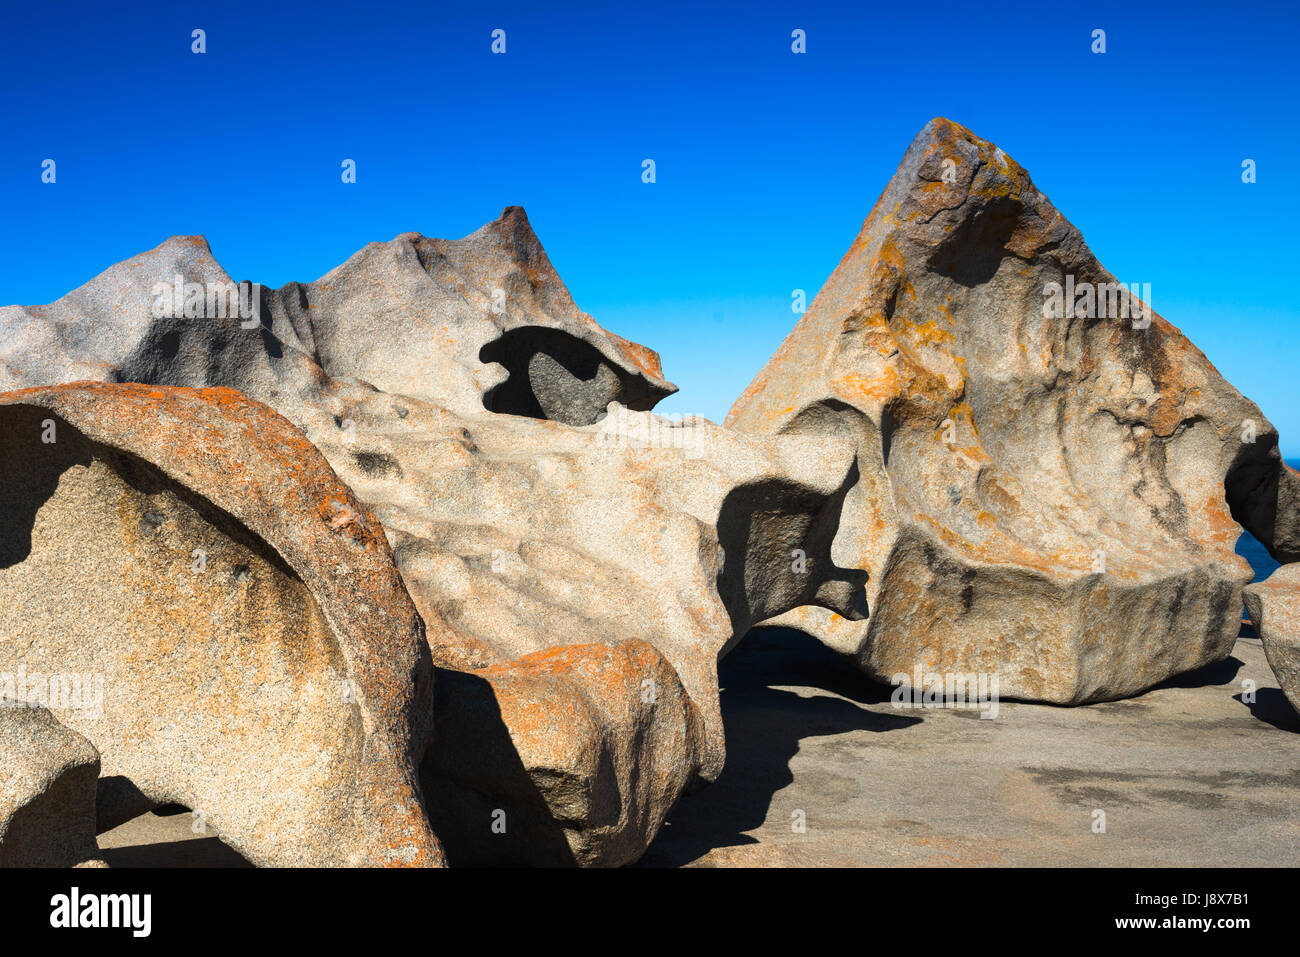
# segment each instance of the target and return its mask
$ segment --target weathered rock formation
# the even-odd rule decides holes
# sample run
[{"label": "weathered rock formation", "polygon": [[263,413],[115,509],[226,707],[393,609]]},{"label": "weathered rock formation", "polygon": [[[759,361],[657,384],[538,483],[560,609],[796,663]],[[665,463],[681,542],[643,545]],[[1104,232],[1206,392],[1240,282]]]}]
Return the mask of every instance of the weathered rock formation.
[{"label": "weathered rock formation", "polygon": [[[430,734],[433,670],[420,619],[402,584],[381,527],[297,430],[269,409],[232,391],[83,383],[11,392],[0,398],[0,659],[34,688],[48,687],[40,703],[95,745],[101,757],[107,803],[138,794],[148,805],[175,801],[192,809],[230,845],[254,863],[278,865],[435,865],[443,859],[418,793],[417,767]],[[111,807],[100,807],[101,827],[121,819]]]},{"label": "weathered rock formation", "polygon": [[847,253],[802,319],[731,411],[726,424],[747,434],[820,435],[850,444],[861,479],[848,494],[834,553],[841,564],[869,571],[870,620],[854,624],[823,610],[802,609],[784,619],[817,634],[880,679],[922,671],[996,673],[1003,695],[1070,704],[1121,697],[1226,655],[1237,633],[1241,590],[1252,574],[1233,548],[1243,523],[1282,560],[1293,558],[1300,535],[1297,474],[1281,465],[1274,429],[1176,328],[1143,307],[1094,257],[1080,236],[1006,153],[954,123],[936,118],[918,135]]},{"label": "weathered rock formation", "polygon": [[1300,713],[1300,564],[1287,564],[1277,569],[1265,581],[1253,583],[1244,590],[1245,605],[1263,645],[1267,659],[1285,695],[1295,709]]},{"label": "weathered rock formation", "polygon": [[691,781],[716,778],[725,757],[716,662],[755,622],[788,619],[885,678],[922,671],[997,673],[1001,694],[1070,704],[1122,697],[1228,653],[1249,568],[1233,551],[1243,524],[1283,561],[1300,558],[1300,475],[1280,464],[1275,430],[1178,331],[1121,288],[1010,157],[956,125],[937,119],[923,130],[827,286],[721,427],[697,417],[675,422],[648,411],[670,391],[654,352],[609,333],[577,309],[519,209],[454,243],[411,234],[367,247],[318,281],[270,290],[233,283],[200,238],[175,238],[111,269],[52,305],[0,308],[0,391],[0,422],[0,663],[105,678],[102,714],[51,702],[53,713],[100,748],[99,828],[163,800],[198,809],[226,841],[257,863],[623,863],[638,857]]},{"label": "weathered rock formation", "polygon": [[88,740],[60,724],[45,708],[16,700],[17,687],[0,680],[0,807],[0,867],[42,867],[103,866],[95,839],[95,805],[100,756]]},{"label": "weathered rock formation", "polygon": [[1226,479],[1227,490],[1234,517],[1260,540],[1276,560],[1284,564],[1300,562],[1300,472],[1279,461],[1275,445],[1276,439],[1265,435],[1264,455],[1244,456]]},{"label": "weathered rock formation", "polygon": [[647,846],[669,810],[698,770],[702,747],[699,714],[672,667],[650,644],[635,640],[617,644],[600,643],[551,649],[471,672],[440,671],[435,721],[437,740],[422,771],[422,782],[436,832],[445,836],[449,862],[481,865],[613,865],[636,859]]},{"label": "weathered rock formation", "polygon": [[[836,568],[829,557],[844,495],[854,482],[852,448],[813,436],[746,438],[698,418],[675,422],[641,411],[669,391],[654,353],[603,331],[573,305],[519,209],[507,209],[501,220],[456,243],[409,235],[367,248],[316,283],[260,294],[260,322],[206,308],[205,290],[234,288],[201,240],[176,239],[118,266],[51,306],[0,310],[0,341],[29,343],[3,357],[0,386],[31,385],[70,374],[175,386],[233,388],[275,409],[296,425],[382,523],[426,631],[433,662],[447,671],[437,711],[454,731],[437,732],[424,777],[454,863],[502,860],[615,864],[637,857],[692,777],[715,778],[725,756],[715,667],[719,655],[757,620],[815,602],[855,619],[863,615],[861,572]],[[495,810],[504,811],[508,835],[548,832],[560,841],[501,840],[491,828]],[[557,736],[555,720],[523,702],[561,702],[572,719]],[[165,284],[189,292],[192,317],[177,316]],[[42,362],[36,343],[69,342],[59,362]],[[644,701],[647,681],[663,696]]]},{"label": "weathered rock formation", "polygon": [[[499,219],[453,243],[408,232],[387,243],[372,243],[317,281],[269,290],[248,282],[237,286],[214,258],[203,237],[177,237],[119,264],[50,305],[0,307],[0,391],[40,384],[85,380],[182,384],[197,387],[239,384],[244,392],[271,397],[302,390],[319,391],[325,378],[360,380],[383,392],[417,397],[462,416],[491,410],[588,425],[614,400],[632,409],[646,409],[677,389],[662,378],[657,354],[606,331],[576,307],[519,207],[508,207]],[[314,395],[285,396],[281,405],[314,400]]]}]

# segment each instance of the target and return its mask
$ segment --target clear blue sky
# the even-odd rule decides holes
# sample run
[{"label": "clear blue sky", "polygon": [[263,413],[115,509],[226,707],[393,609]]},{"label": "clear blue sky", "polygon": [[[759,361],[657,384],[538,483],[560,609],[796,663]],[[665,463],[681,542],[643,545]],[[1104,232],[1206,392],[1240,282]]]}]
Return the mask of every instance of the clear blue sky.
[{"label": "clear blue sky", "polygon": [[[318,278],[364,244],[410,230],[456,239],[497,216],[504,205],[522,204],[577,303],[608,328],[660,351],[667,376],[683,389],[660,408],[720,418],[792,326],[791,289],[816,292],[845,251],[915,132],[935,114],[961,122],[1016,157],[1120,280],[1150,282],[1154,307],[1184,331],[1279,427],[1287,456],[1300,456],[1300,309],[1295,292],[1300,150],[1296,103],[1300,13],[1293,3],[655,3],[136,3],[95,6],[53,1],[7,8],[0,36],[4,142],[0,154],[0,303],[46,303],[116,262],[178,234],[204,234],[230,274],[272,285]],[[357,185],[339,182],[344,157],[358,161]],[[190,53],[192,28],[207,30],[207,54]],[[808,53],[790,53],[792,29],[807,30]],[[506,29],[507,54],[490,53],[492,29]],[[1107,30],[1107,53],[1090,53],[1092,29]],[[55,186],[39,182],[44,158],[58,162]],[[1257,160],[1258,183],[1241,183],[1242,159]],[[641,183],[642,159],[657,161],[657,183]]]}]

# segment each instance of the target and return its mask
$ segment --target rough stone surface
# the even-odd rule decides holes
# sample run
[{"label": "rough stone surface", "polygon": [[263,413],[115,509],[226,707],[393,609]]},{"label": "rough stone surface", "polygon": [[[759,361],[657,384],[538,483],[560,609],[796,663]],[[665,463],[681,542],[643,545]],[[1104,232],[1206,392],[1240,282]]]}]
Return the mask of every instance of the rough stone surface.
[{"label": "rough stone surface", "polygon": [[1244,591],[1245,604],[1255,628],[1262,641],[1268,662],[1288,700],[1300,712],[1300,564],[1289,564],[1278,568],[1264,581],[1251,584]]},{"label": "rough stone surface", "polygon": [[[87,671],[110,647],[104,717],[55,710],[102,749],[101,831],[166,800],[199,809],[230,847],[250,863],[441,863],[518,863],[616,865],[637,858],[693,779],[716,780],[725,752],[717,663],[757,621],[795,621],[880,679],[915,670],[998,674],[1002,695],[1072,704],[1127,696],[1229,653],[1248,567],[1232,552],[1242,523],[1283,561],[1300,554],[1300,476],[1281,465],[1273,427],[1165,320],[1044,316],[1048,283],[1113,283],[1073,229],[1002,151],[941,119],[924,129],[826,288],[721,428],[700,418],[673,422],[647,411],[671,390],[652,351],[609,334],[576,308],[519,208],[455,243],[409,234],[364,249],[319,281],[252,293],[246,315],[208,305],[233,284],[200,237],[177,238],[115,267],[50,306],[0,308],[0,389],[17,389],[81,378],[99,381],[0,397],[0,505],[9,531],[0,542],[0,642],[31,656],[31,668]],[[156,308],[168,282],[196,290],[171,311]],[[272,778],[247,755],[284,755]],[[39,441],[47,417],[58,427],[58,443]],[[211,570],[194,574],[194,548],[201,547]]]},{"label": "rough stone surface", "polygon": [[673,668],[651,645],[638,640],[615,645],[597,644],[550,649],[468,673],[440,672],[435,742],[423,767],[423,783],[436,831],[444,836],[451,865],[553,865],[616,866],[637,859],[698,769],[702,749],[699,716]]},{"label": "rough stone surface", "polygon": [[[48,697],[52,712],[99,748],[108,803],[135,794],[147,805],[174,801],[194,810],[248,860],[263,865],[430,865],[443,861],[419,796],[416,769],[430,732],[433,673],[420,619],[409,599],[380,526],[297,430],[271,410],[233,391],[81,383],[7,393],[0,401],[0,657],[33,675],[75,675],[102,688],[102,701]],[[101,828],[116,823],[111,809],[100,808]]]},{"label": "rough stone surface", "polygon": [[[661,657],[588,651],[556,659],[586,669],[566,681],[586,701],[593,662],[613,669],[603,687],[613,699],[590,711],[591,749],[609,755],[617,787],[578,790],[593,803],[578,811],[570,791],[552,785],[557,758],[535,734],[526,710],[505,708],[515,760],[538,761],[533,790],[497,799],[547,800],[573,860],[589,864],[623,860],[653,834],[685,780],[716,777],[724,761],[716,660],[753,622],[795,607],[819,603],[852,620],[863,616],[862,572],[836,567],[830,556],[844,495],[854,482],[852,448],[814,436],[745,437],[701,419],[674,422],[644,411],[672,388],[661,378],[656,354],[602,330],[574,305],[518,208],[470,236],[452,243],[407,234],[388,244],[372,244],[318,282],[263,294],[260,324],[228,316],[154,317],[152,290],[163,281],[177,286],[230,281],[200,238],[177,238],[110,270],[51,306],[0,310],[0,341],[24,343],[0,358],[0,386],[31,386],[73,374],[174,386],[233,388],[275,409],[296,425],[382,523],[409,591],[424,621],[435,665],[471,676],[547,649],[644,642]],[[698,733],[684,734],[682,716],[648,722],[639,701],[641,682],[673,670],[695,709]],[[484,679],[518,699],[555,699],[562,679],[525,661]],[[634,770],[670,760],[643,749],[672,740],[672,788]],[[461,764],[433,757],[453,787]],[[61,358],[45,361],[33,348],[49,344]],[[637,679],[627,662],[643,661],[649,671]],[[498,855],[503,841],[480,849]]]},{"label": "rough stone surface", "polygon": [[[833,567],[829,549],[850,466],[848,456],[815,440],[747,441],[702,420],[669,430],[666,420],[613,407],[609,420],[624,422],[626,445],[609,443],[602,424],[576,429],[551,422],[500,416],[464,420],[408,399],[404,417],[392,414],[391,396],[348,405],[353,434],[342,436],[329,420],[308,432],[383,522],[412,595],[424,618],[437,665],[488,679],[517,754],[544,799],[553,797],[554,738],[537,736],[536,706],[510,708],[506,701],[560,702],[560,686],[576,697],[565,709],[587,708],[586,678],[563,685],[550,667],[544,674],[523,664],[551,647],[586,646],[586,658],[612,670],[600,686],[607,699],[585,723],[592,753],[637,751],[615,763],[619,786],[578,792],[594,803],[577,813],[568,797],[549,804],[578,863],[604,863],[625,859],[656,827],[692,774],[711,780],[722,767],[725,749],[718,709],[716,663],[728,644],[764,616],[811,601],[824,602],[845,615],[860,616],[861,575]],[[700,733],[660,740],[675,751],[651,754],[651,738],[640,732],[640,689],[662,664],[636,675],[621,658],[594,657],[594,646],[631,641],[652,646],[679,678],[699,714]],[[674,788],[645,793],[654,779],[633,769],[675,764]],[[456,760],[438,759],[449,786],[470,767]],[[453,825],[482,817],[440,819],[439,833],[453,843]],[[518,845],[496,840],[478,852],[497,856]],[[544,863],[555,860],[540,841],[530,846]],[[487,747],[479,734],[452,748]],[[792,571],[794,550],[806,556],[803,572]],[[477,822],[467,833],[494,840]],[[434,753],[455,737],[438,735]],[[577,669],[577,655],[555,660]],[[532,800],[532,789],[525,787],[514,799]],[[662,440],[668,430],[687,435]],[[516,780],[497,771],[496,781]]]},{"label": "rough stone surface", "polygon": [[[543,421],[500,417],[459,420],[440,409],[410,403],[407,416],[396,417],[388,399],[348,405],[354,435],[341,436],[330,420],[307,432],[382,521],[414,600],[425,619],[436,665],[470,671],[553,647],[642,640],[657,648],[678,674],[701,714],[705,749],[700,772],[710,778],[720,769],[724,750],[717,708],[716,660],[730,642],[762,617],[815,599],[846,615],[860,615],[861,574],[834,568],[829,551],[850,465],[849,456],[816,440],[749,441],[702,420],[681,427],[691,448],[639,442],[634,436],[669,424],[645,412],[624,417],[631,439],[625,447],[604,444],[601,424],[577,429]],[[795,549],[806,555],[806,570],[793,572]],[[382,470],[356,463],[387,462]]]},{"label": "rough stone surface", "polygon": [[780,620],[817,634],[879,679],[922,671],[998,674],[1003,696],[1072,704],[1130,696],[1172,675],[1225,657],[1236,637],[1241,590],[1252,574],[1233,549],[1243,524],[1279,556],[1290,555],[1298,534],[1295,473],[1281,465],[1275,430],[1177,329],[1156,314],[1124,318],[1119,306],[1139,307],[1126,293],[1108,297],[1089,317],[1082,297],[1076,312],[1050,318],[1050,286],[1115,284],[1079,235],[1006,153],[956,124],[937,118],[920,132],[844,258],[789,337],[734,406],[726,423],[748,434],[810,434],[837,438],[854,448],[861,480],[848,492],[834,554],[841,564],[868,571],[869,621],[854,624],[820,609],[802,609]]},{"label": "rough stone surface", "polygon": [[100,763],[97,751],[87,739],[59,723],[45,707],[29,707],[10,698],[0,710],[0,867],[64,867],[84,865],[103,865],[95,839],[95,802]]},{"label": "rough stone surface", "polygon": [[[239,385],[250,395],[320,389],[323,378],[356,379],[382,391],[413,396],[462,415],[490,410],[589,424],[613,401],[643,410],[677,389],[662,378],[657,353],[607,332],[577,308],[519,207],[508,207],[500,218],[461,240],[446,241],[408,232],[387,243],[371,243],[319,280],[246,295],[252,317],[240,311],[238,298],[215,295],[235,285],[200,236],[179,237],[116,265],[51,305],[0,307],[0,391],[83,379],[209,386]],[[173,290],[191,286],[203,296],[187,302]]]},{"label": "rough stone surface", "polygon": [[[879,685],[813,638],[787,629],[759,628],[719,664],[728,746],[727,766],[714,784],[683,797],[637,866],[754,867],[781,866],[1026,867],[1300,867],[1300,821],[1294,811],[1300,791],[1300,718],[1279,690],[1257,639],[1241,636],[1228,659],[1176,678],[1133,699],[1073,708],[1003,700],[996,720],[982,720],[970,709],[895,709],[891,688]],[[214,837],[196,841],[187,816],[146,814],[100,838],[109,866],[215,866],[238,862]],[[1093,832],[1097,809],[1106,812],[1106,833]],[[796,809],[807,816],[803,832],[791,827]]]}]

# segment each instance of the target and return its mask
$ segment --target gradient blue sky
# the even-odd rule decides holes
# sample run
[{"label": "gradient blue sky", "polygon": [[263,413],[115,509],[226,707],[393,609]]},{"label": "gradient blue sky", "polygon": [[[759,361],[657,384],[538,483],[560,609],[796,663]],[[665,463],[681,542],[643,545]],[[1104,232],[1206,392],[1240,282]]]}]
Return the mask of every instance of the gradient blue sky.
[{"label": "gradient blue sky", "polygon": [[[49,302],[116,262],[179,234],[203,234],[231,276],[272,285],[316,279],[366,243],[410,231],[457,239],[497,216],[505,205],[521,204],[577,303],[608,328],[660,351],[666,375],[683,389],[659,409],[721,417],[793,325],[791,289],[815,293],[840,259],[915,133],[935,114],[960,122],[1015,156],[1119,280],[1150,282],[1154,307],[1183,330],[1279,428],[1287,457],[1300,455],[1295,223],[1300,221],[1295,73],[1300,16],[1294,3],[736,3],[732,4],[138,3],[98,7],[54,1],[7,8],[0,33],[3,147],[0,151],[0,304]],[[358,161],[357,185],[339,182],[344,157]],[[507,30],[507,55],[490,54],[490,32]],[[190,31],[205,28],[209,52],[192,55]],[[791,54],[790,31],[807,30],[808,53]],[[40,162],[57,160],[58,183],[40,183]],[[1107,30],[1107,54],[1090,53],[1092,29]],[[1258,161],[1258,183],[1241,183],[1242,159]],[[658,183],[641,183],[641,160],[656,159]]]}]

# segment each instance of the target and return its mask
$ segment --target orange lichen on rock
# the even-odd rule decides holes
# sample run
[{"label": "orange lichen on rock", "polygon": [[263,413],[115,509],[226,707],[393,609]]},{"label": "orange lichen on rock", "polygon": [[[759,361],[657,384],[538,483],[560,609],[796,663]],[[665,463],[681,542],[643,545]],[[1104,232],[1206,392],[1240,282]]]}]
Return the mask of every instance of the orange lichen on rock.
[{"label": "orange lichen on rock", "polygon": [[[434,865],[443,861],[416,786],[416,764],[430,736],[432,668],[421,620],[404,588],[382,529],[303,434],[272,410],[232,390],[81,382],[0,394],[0,430],[7,431],[0,480],[8,500],[28,503],[7,518],[33,524],[5,530],[32,539],[27,560],[0,570],[0,593],[8,610],[48,603],[43,579],[73,573],[92,602],[84,611],[66,602],[49,605],[39,621],[0,614],[0,642],[21,642],[32,664],[76,674],[94,664],[115,696],[101,716],[61,715],[112,760],[106,772],[125,776],[153,802],[177,801],[202,810],[228,843],[256,863]],[[273,800],[249,800],[252,774],[274,791]],[[107,649],[96,644],[101,631],[114,636]],[[43,441],[44,423],[53,423],[52,441]]]},{"label": "orange lichen on rock", "polygon": [[[808,431],[815,422],[836,436],[856,433],[862,479],[842,517],[837,543],[868,574],[869,621],[861,625],[795,612],[798,622],[884,679],[924,647],[933,666],[953,672],[995,670],[1005,694],[1068,703],[1130,694],[1226,655],[1235,635],[1234,608],[1248,573],[1233,551],[1235,521],[1248,520],[1288,551],[1300,538],[1274,516],[1300,511],[1300,496],[1274,462],[1276,437],[1256,407],[1240,396],[1175,328],[1153,313],[1149,325],[1127,319],[1045,315],[1050,287],[1112,280],[1071,226],[1008,154],[953,122],[936,117],[917,136],[841,262],[794,329],[730,410],[728,425],[746,432]],[[1251,446],[1238,435],[1244,420],[1259,423],[1263,440]],[[1266,504],[1271,486],[1286,491],[1277,507]],[[919,629],[915,601],[932,621]],[[1113,638],[1099,642],[1099,621]]]}]

